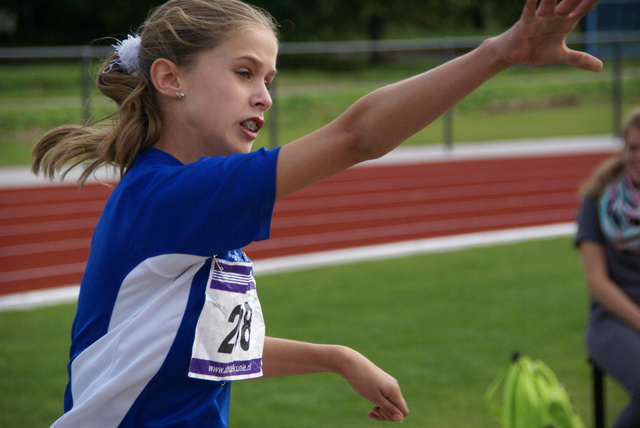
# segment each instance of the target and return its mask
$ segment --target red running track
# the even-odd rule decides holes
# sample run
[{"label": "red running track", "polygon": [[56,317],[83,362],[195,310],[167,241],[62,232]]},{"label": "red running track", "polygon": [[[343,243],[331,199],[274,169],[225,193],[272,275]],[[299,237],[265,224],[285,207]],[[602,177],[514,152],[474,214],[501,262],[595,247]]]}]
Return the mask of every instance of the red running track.
[{"label": "red running track", "polygon": [[[253,243],[245,251],[255,260],[305,253],[475,232],[561,223],[574,220],[579,201],[576,189],[601,161],[610,156],[610,152],[492,159],[461,160],[444,162],[356,167],[281,200],[275,207],[271,240]],[[74,186],[52,186],[0,189],[0,294],[79,284],[87,257],[93,228],[112,189],[98,184],[88,184],[81,190]]]}]

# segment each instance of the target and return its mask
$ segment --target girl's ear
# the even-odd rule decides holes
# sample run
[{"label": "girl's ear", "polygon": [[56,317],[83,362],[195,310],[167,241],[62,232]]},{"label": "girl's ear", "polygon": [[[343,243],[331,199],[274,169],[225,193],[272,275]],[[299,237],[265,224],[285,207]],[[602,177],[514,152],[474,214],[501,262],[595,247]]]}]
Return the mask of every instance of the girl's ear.
[{"label": "girl's ear", "polygon": [[172,62],[163,58],[155,60],[150,69],[150,76],[156,90],[161,94],[174,98],[176,93],[181,92],[178,67]]}]

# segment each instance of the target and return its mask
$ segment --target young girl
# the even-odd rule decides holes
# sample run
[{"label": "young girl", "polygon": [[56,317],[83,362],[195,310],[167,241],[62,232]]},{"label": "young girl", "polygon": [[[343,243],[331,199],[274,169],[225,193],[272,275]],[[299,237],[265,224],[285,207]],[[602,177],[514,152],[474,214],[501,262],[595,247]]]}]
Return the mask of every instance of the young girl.
[{"label": "young girl", "polygon": [[65,412],[54,427],[115,426],[225,427],[228,423],[230,380],[324,372],[341,374],[359,394],[375,404],[368,417],[379,420],[402,421],[409,411],[396,381],[356,351],[342,346],[312,344],[267,337],[249,258],[241,250],[247,243],[268,238],[274,201],[365,160],[380,157],[429,124],[489,78],[515,64],[566,64],[597,71],[602,63],[588,54],[567,50],[564,39],[598,0],[541,0],[527,0],[520,20],[508,32],[486,41],[474,51],[437,68],[366,95],[332,123],[278,149],[250,151],[272,102],[267,88],[275,77],[278,46],[274,22],[267,14],[237,0],[171,0],[153,11],[137,36],[123,41],[106,61],[97,78],[97,87],[120,106],[112,123],[99,127],[63,126],[50,132],[35,146],[33,170],[51,178],[83,163],[82,183],[98,166],[116,165],[122,176],[97,224],[81,289],[73,329]]},{"label": "young girl", "polygon": [[617,428],[632,428],[640,426],[640,324],[640,106],[630,113],[624,127],[624,147],[620,154],[606,162],[595,171],[585,187],[583,201],[578,217],[578,229],[576,240],[582,259],[586,279],[592,298],[591,312],[586,332],[586,345],[590,356],[596,364],[620,382],[630,393],[631,401],[618,417],[613,426]]}]

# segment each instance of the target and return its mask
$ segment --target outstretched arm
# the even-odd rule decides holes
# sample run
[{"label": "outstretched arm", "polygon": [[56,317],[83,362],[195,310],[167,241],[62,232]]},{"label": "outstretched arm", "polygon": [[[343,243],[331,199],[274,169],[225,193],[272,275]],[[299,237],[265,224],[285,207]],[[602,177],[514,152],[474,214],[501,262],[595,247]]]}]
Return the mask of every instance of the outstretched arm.
[{"label": "outstretched arm", "polygon": [[341,171],[357,163],[382,156],[431,123],[487,80],[513,65],[525,63],[535,65],[563,64],[597,72],[603,67],[599,60],[585,53],[567,49],[566,39],[579,21],[597,4],[598,0],[564,0],[556,5],[556,0],[542,0],[536,9],[536,0],[526,0],[522,16],[516,24],[503,34],[485,41],[475,50],[427,72],[377,90],[359,100],[335,121],[317,131],[284,146],[280,151],[277,174],[277,198],[282,197]]},{"label": "outstretched arm", "polygon": [[396,380],[355,350],[347,347],[336,345],[324,345],[267,337],[264,344],[263,361],[263,367],[264,377],[272,377],[330,372],[338,374],[345,378],[356,392],[364,398],[376,405],[369,413],[370,418],[378,420],[401,422],[408,413],[408,409]]}]

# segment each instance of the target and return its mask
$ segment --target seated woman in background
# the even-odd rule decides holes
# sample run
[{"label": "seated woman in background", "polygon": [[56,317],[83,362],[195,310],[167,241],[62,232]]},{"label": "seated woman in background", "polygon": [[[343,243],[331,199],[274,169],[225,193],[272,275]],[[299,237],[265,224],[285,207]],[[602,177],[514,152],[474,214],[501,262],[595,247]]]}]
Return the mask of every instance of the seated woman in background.
[{"label": "seated woman in background", "polygon": [[624,146],[620,154],[602,164],[589,179],[583,190],[583,201],[578,216],[578,230],[575,242],[580,252],[586,279],[592,299],[591,312],[586,332],[586,348],[594,362],[618,381],[631,393],[631,401],[618,417],[613,428],[640,428],[640,106],[629,114],[624,126]]}]

